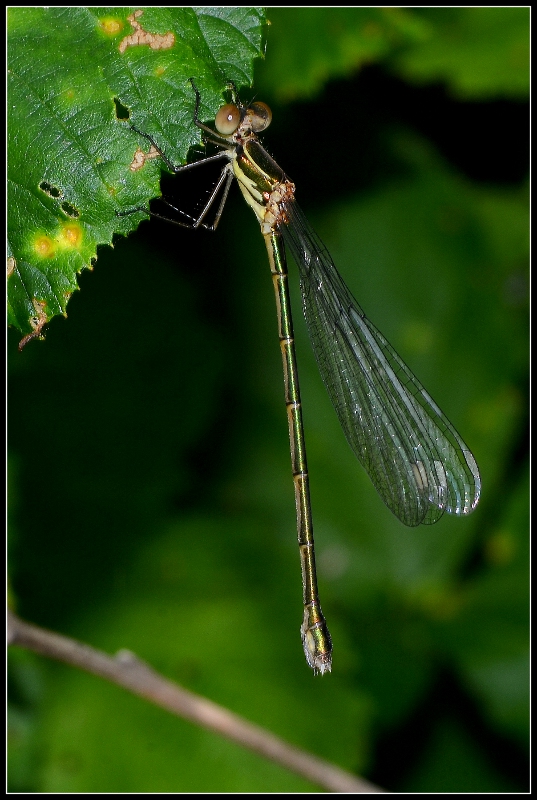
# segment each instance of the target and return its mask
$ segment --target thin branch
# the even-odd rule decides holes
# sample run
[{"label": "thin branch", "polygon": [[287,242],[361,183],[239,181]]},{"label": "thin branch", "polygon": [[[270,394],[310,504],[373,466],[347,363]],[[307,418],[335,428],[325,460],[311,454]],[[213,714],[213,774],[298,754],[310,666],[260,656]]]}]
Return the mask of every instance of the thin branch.
[{"label": "thin branch", "polygon": [[160,706],[174,714],[224,736],[296,773],[330,792],[347,793],[384,793],[381,789],[328,762],[291,745],[269,732],[214,703],[181,687],[156,673],[152,668],[129,651],[123,650],[112,657],[85,644],[25,622],[8,611],[8,643],[24,647],[51,658],[57,659],[107,679]]}]

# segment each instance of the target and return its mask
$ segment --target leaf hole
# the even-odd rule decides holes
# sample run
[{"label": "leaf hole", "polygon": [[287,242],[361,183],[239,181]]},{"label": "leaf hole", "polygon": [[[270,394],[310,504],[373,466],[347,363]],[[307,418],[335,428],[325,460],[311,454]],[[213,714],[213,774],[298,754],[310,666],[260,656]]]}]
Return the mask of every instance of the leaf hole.
[{"label": "leaf hole", "polygon": [[72,218],[79,218],[80,214],[77,208],[67,202],[63,202],[61,205],[61,209],[63,210],[65,214]]},{"label": "leaf hole", "polygon": [[130,116],[130,113],[128,108],[122,104],[118,98],[114,98],[116,117],[119,120],[128,120]]},{"label": "leaf hole", "polygon": [[45,181],[43,181],[39,184],[39,188],[49,196],[53,198],[59,198],[63,196],[63,194],[61,190]]}]

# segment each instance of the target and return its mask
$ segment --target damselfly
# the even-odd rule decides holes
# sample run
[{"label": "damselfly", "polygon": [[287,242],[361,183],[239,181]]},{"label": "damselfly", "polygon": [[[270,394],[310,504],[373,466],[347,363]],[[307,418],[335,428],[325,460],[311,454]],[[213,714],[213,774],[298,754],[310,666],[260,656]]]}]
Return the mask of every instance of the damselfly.
[{"label": "damselfly", "polygon": [[[219,159],[226,161],[220,177],[200,215],[189,223],[168,220],[184,227],[216,229],[234,176],[259,222],[266,246],[275,290],[296,502],[298,537],[302,570],[304,612],[301,634],[306,660],[316,674],[331,670],[332,643],[318,597],[312,518],[300,395],[288,283],[285,244],[289,248],[299,268],[304,312],[318,366],[349,444],[367,472],[383,501],[401,522],[409,526],[434,523],[446,512],[466,516],[475,508],[480,496],[480,476],[475,459],[457,432],[406,365],[364,313],[341,278],[324,244],[312,229],[294,199],[295,186],[259,142],[257,134],[265,130],[272,120],[269,106],[258,101],[243,106],[233,83],[228,84],[233,102],[222,106],[215,117],[215,131],[199,120],[200,94],[191,80],[195,95],[194,123],[203,131],[205,140],[222,148],[217,154],[183,166],[172,165],[153,137],[131,126],[154,146],[169,168],[176,174]],[[220,196],[211,226],[205,220]]]}]

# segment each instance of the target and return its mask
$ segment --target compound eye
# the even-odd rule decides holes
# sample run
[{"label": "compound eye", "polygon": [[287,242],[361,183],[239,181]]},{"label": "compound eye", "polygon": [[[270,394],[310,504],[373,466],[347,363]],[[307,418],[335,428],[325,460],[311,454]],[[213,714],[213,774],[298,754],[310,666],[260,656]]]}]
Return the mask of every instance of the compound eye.
[{"label": "compound eye", "polygon": [[220,108],[215,117],[215,127],[220,134],[227,136],[235,132],[239,125],[240,124],[241,116],[239,109],[234,104],[226,104]]},{"label": "compound eye", "polygon": [[251,120],[251,128],[254,133],[258,133],[266,129],[270,125],[272,118],[272,113],[270,107],[266,104],[262,102],[254,102],[249,106],[248,110]]}]

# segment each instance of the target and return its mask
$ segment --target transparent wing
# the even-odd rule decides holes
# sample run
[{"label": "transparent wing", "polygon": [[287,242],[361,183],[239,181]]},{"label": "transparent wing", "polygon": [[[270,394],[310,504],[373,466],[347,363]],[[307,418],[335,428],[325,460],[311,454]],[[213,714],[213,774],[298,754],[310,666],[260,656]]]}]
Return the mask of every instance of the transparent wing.
[{"label": "transparent wing", "polygon": [[480,493],[480,476],[474,457],[457,432],[409,369],[373,324],[369,321],[340,276],[326,248],[311,227],[295,202],[285,205],[287,223],[281,225],[281,232],[299,267],[305,316],[318,366],[348,442],[367,472],[384,502],[403,523],[409,526],[436,522],[444,512],[461,515],[470,513],[476,506]]}]

